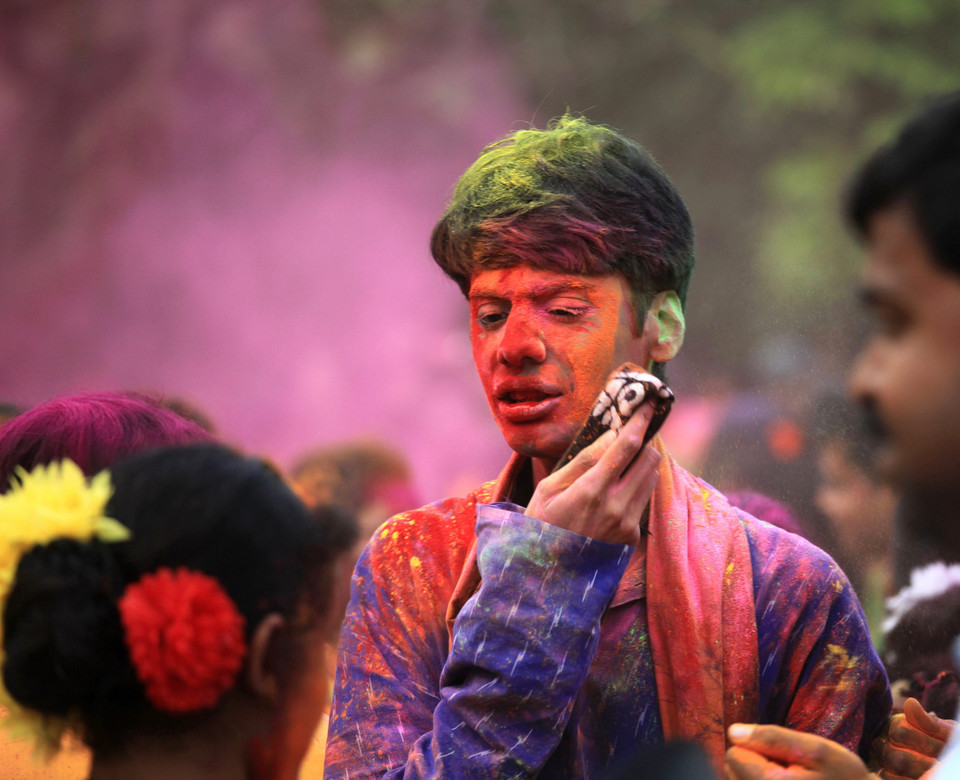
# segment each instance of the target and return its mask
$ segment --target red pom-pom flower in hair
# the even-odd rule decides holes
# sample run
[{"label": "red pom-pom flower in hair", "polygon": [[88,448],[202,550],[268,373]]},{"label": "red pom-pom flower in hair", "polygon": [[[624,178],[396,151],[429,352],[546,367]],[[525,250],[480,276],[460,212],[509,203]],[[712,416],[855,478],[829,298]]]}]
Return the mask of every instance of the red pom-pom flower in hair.
[{"label": "red pom-pom flower in hair", "polygon": [[216,579],[204,574],[182,568],[175,570],[162,568],[127,587],[119,602],[119,608],[133,665],[150,701],[159,710],[171,713],[184,713],[213,707],[224,693],[232,687],[245,657],[244,619]]}]

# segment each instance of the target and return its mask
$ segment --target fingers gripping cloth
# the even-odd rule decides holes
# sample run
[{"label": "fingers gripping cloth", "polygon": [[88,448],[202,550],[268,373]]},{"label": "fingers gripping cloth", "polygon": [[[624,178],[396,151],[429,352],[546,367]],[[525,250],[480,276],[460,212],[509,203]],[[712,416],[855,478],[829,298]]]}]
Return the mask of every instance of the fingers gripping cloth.
[{"label": "fingers gripping cloth", "polygon": [[[95,538],[103,542],[117,542],[130,538],[128,529],[115,520],[106,516],[106,505],[112,493],[109,472],[102,472],[88,482],[80,468],[71,461],[65,461],[38,466],[31,473],[19,468],[10,489],[0,496],[0,613],[6,604],[21,558],[35,546],[49,543],[56,539],[67,538],[88,542]],[[67,723],[65,718],[47,717],[21,706],[13,699],[0,680],[0,703],[9,709],[4,725],[15,737],[34,737],[39,750],[48,756],[57,750]],[[4,661],[3,638],[0,632],[0,669]]]},{"label": "fingers gripping cloth", "polygon": [[118,604],[133,665],[151,703],[159,710],[173,714],[190,712],[215,706],[223,694],[232,687],[245,657],[244,619],[215,578],[182,568],[176,569],[162,568],[127,587]]},{"label": "fingers gripping cloth", "polygon": [[570,445],[554,466],[553,471],[557,471],[572,460],[576,455],[608,430],[619,431],[642,404],[649,399],[653,405],[653,412],[643,440],[644,445],[658,432],[670,411],[674,398],[672,390],[655,376],[644,372],[633,364],[625,363],[610,375],[605,386],[598,397],[587,419]]}]

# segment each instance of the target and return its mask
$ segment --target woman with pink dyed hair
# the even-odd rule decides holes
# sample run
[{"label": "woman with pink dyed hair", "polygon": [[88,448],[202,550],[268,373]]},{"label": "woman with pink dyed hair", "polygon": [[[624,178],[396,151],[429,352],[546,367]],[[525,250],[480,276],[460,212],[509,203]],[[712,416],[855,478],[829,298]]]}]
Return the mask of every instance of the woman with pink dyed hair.
[{"label": "woman with pink dyed hair", "polygon": [[[101,392],[61,396],[40,404],[5,421],[0,427],[0,495],[8,490],[19,468],[29,471],[38,466],[67,458],[75,462],[87,476],[91,476],[129,455],[166,446],[213,441],[214,437],[198,425],[146,396],[130,393]],[[9,780],[79,780],[86,777],[90,766],[89,753],[69,740],[53,760],[45,766],[34,759],[30,744],[11,740],[5,730],[0,728],[0,776]]]},{"label": "woman with pink dyed hair", "polygon": [[159,447],[215,440],[213,436],[196,423],[163,406],[157,401],[147,396],[133,393],[100,392],[61,396],[40,404],[6,421],[0,428],[0,494],[6,490],[17,466],[30,470],[35,466],[67,458],[75,462],[89,477],[126,456]]},{"label": "woman with pink dyed hair", "polygon": [[75,734],[93,753],[89,777],[101,780],[204,778],[208,780],[294,780],[327,698],[325,639],[338,604],[337,548],[331,545],[327,527],[310,513],[270,464],[213,443],[163,448],[125,458],[88,480],[69,459],[17,474],[16,482],[0,499],[0,607],[3,611],[1,700],[9,707],[7,721],[45,753],[61,751],[64,733]]}]

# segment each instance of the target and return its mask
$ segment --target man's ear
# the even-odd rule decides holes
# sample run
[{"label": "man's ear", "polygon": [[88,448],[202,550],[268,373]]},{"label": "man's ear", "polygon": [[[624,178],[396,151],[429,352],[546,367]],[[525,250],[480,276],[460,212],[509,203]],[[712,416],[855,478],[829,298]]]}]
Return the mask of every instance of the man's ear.
[{"label": "man's ear", "polygon": [[645,327],[650,340],[649,354],[653,361],[663,364],[675,357],[683,344],[685,329],[685,323],[682,305],[676,292],[671,290],[660,293],[655,297],[647,311]]},{"label": "man's ear", "polygon": [[269,613],[260,622],[254,631],[250,641],[247,669],[247,682],[253,694],[273,702],[277,702],[281,688],[276,661],[278,638],[286,623],[284,617],[277,613]]}]

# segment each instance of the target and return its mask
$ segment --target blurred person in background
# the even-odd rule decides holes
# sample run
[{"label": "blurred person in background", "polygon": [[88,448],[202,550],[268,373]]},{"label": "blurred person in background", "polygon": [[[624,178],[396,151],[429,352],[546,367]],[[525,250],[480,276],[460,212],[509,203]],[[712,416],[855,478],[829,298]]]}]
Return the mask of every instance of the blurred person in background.
[{"label": "blurred person in background", "polygon": [[875,646],[882,649],[885,600],[893,593],[893,544],[897,497],[891,486],[882,480],[873,465],[874,441],[864,426],[861,412],[848,398],[840,394],[827,394],[817,400],[810,428],[813,434],[819,478],[815,495],[817,506],[830,521],[842,552],[842,559],[849,568],[845,568],[864,608]]},{"label": "blurred person in background", "polygon": [[341,639],[325,777],[599,777],[646,746],[687,738],[718,765],[726,747],[725,727],[741,712],[835,736],[856,750],[868,744],[890,711],[887,683],[853,592],[834,563],[805,540],[739,512],[717,492],[679,467],[656,438],[640,451],[652,410],[647,401],[616,436],[610,431],[557,471],[552,470],[590,412],[610,373],[626,361],[659,373],[681,348],[684,332],[683,303],[693,264],[692,225],[679,193],[641,147],[608,128],[566,115],[546,130],[522,130],[487,148],[461,179],[431,239],[434,258],[469,300],[474,361],[498,427],[514,453],[499,479],[472,492],[393,517],[377,532],[358,562]]},{"label": "blurred person in background", "polygon": [[[105,392],[78,394],[54,398],[23,412],[0,427],[0,495],[16,482],[17,469],[32,470],[36,467],[69,458],[89,477],[128,455],[164,446],[212,441],[211,435],[196,424],[165,408],[148,396]],[[0,775],[7,780],[79,780],[86,777],[89,770],[90,754],[68,738],[65,748],[48,764],[37,763],[30,744],[11,738],[7,730],[0,731]]]},{"label": "blurred person in background", "polygon": [[[847,200],[847,215],[868,248],[860,294],[877,327],[853,369],[849,391],[862,407],[876,442],[874,463],[880,475],[912,502],[907,533],[936,547],[946,562],[960,561],[960,523],[956,514],[960,499],[960,91],[939,98],[908,123],[893,142],[879,150],[857,174]],[[776,726],[737,723],[728,730],[735,745],[727,754],[728,775],[737,780],[864,780],[870,775],[860,758],[836,743]],[[918,701],[909,698],[878,747],[881,778],[917,777],[927,771],[929,780],[954,780],[960,776],[960,749],[948,723],[925,711]],[[950,738],[950,742],[939,763],[934,760]],[[954,662],[960,647],[953,641]]]},{"label": "blurred person in background", "polygon": [[181,416],[195,423],[212,435],[217,435],[218,431],[210,416],[199,405],[192,401],[182,397],[176,396],[163,396],[160,400],[161,405],[175,412]]},{"label": "blurred person in background", "polygon": [[[335,526],[342,530],[337,544],[350,544],[344,551],[343,573],[347,592],[349,592],[349,580],[360,554],[375,531],[390,517],[418,506],[419,500],[408,461],[402,452],[384,442],[373,439],[358,439],[315,449],[298,458],[290,472],[291,485],[308,506],[321,513],[341,509],[343,515]],[[331,626],[330,643],[336,646],[346,604],[343,604],[337,621]]]},{"label": "blurred person in background", "polygon": [[834,557],[846,572],[848,568],[838,547],[832,528],[814,504],[813,498],[816,481],[816,464],[809,434],[799,417],[785,411],[773,400],[758,394],[739,394],[731,400],[707,448],[702,471],[702,478],[725,494],[751,492],[765,496],[786,506],[799,523],[801,535]]},{"label": "blurred person in background", "polygon": [[343,507],[355,516],[359,526],[359,534],[357,556],[377,528],[389,517],[420,505],[421,501],[415,485],[408,459],[401,451],[385,442],[374,439],[360,439],[318,448],[301,455],[289,471],[297,491],[309,506],[336,505]]},{"label": "blurred person in background", "polygon": [[[318,448],[301,455],[289,472],[294,489],[333,535],[331,543],[340,553],[343,600],[336,606],[327,641],[329,646],[327,674],[331,689],[335,673],[336,648],[345,611],[351,575],[362,550],[379,526],[391,516],[415,507],[420,503],[408,461],[402,452],[386,443],[375,439],[358,439]],[[302,768],[303,778],[321,777],[323,769],[329,709],[329,700]]]},{"label": "blurred person in background", "polygon": [[323,642],[338,581],[322,527],[269,465],[210,443],[156,450],[125,459],[88,481],[71,460],[20,473],[0,500],[0,604],[3,608],[3,697],[10,708],[7,722],[34,737],[39,749],[55,752],[70,729],[92,750],[92,780],[154,779],[294,780],[326,696]]},{"label": "blurred person in background", "polygon": [[[332,543],[341,553],[340,573],[344,593],[349,594],[352,571],[368,540],[387,518],[418,505],[419,500],[408,460],[401,451],[377,439],[357,439],[311,450],[298,458],[290,471],[290,478],[294,489],[315,515],[325,518],[324,525],[334,531]],[[322,776],[330,707],[328,701],[303,767],[303,777]],[[336,649],[347,604],[344,598],[330,624],[327,676],[332,690],[336,667]]]}]

